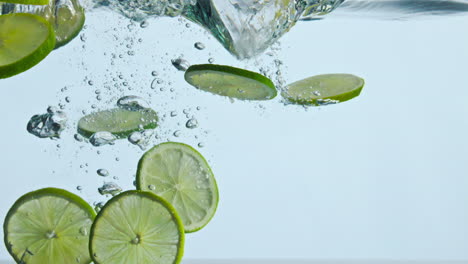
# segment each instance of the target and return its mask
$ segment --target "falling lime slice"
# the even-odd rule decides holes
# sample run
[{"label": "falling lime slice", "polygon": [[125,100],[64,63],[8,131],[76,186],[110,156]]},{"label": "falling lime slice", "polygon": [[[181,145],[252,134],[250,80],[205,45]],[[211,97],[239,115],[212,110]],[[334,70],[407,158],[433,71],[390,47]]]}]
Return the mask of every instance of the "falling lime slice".
[{"label": "falling lime slice", "polygon": [[77,36],[83,27],[85,20],[85,11],[79,0],[53,0],[47,5],[41,6],[33,5],[9,4],[8,7],[0,11],[5,14],[16,13],[29,13],[43,17],[54,27],[56,38],[56,43],[55,48],[61,47],[69,42]]},{"label": "falling lime slice", "polygon": [[6,247],[17,263],[39,264],[50,263],[91,263],[88,249],[89,243],[89,233],[95,214],[92,208],[83,200],[79,197],[67,191],[53,188],[46,188],[26,194],[17,200],[7,214],[4,224],[4,235]]},{"label": "falling lime slice", "polygon": [[0,15],[0,79],[10,77],[25,71],[36,65],[42,60],[51,52],[55,45],[55,36],[54,31],[50,24],[42,17],[30,14],[17,13],[17,14]]},{"label": "falling lime slice", "polygon": [[171,205],[161,198],[149,192],[133,191],[127,191],[111,199],[101,210],[92,226],[90,240],[90,253],[95,264],[144,264],[148,263],[169,264],[180,263],[183,254],[184,240],[184,233],[183,226],[175,210]]},{"label": "falling lime slice", "polygon": [[2,2],[9,3],[19,4],[30,5],[45,5],[49,4],[49,0],[2,0]]},{"label": "falling lime slice", "polygon": [[191,147],[187,145],[180,143],[169,142],[158,145],[145,153],[139,162],[137,174],[137,188],[146,191],[150,191],[162,197],[172,204],[178,212],[184,224],[185,232],[194,232],[204,227],[211,219],[214,215],[218,204],[218,191],[216,182],[213,174],[208,164],[201,154]]},{"label": "falling lime slice", "polygon": [[349,100],[359,95],[364,85],[364,81],[362,78],[349,74],[325,74],[323,75],[319,75],[307,78],[288,85],[282,93],[282,96],[286,99],[292,102],[305,105],[321,105],[337,103]]},{"label": "falling lime slice", "polygon": [[242,69],[222,65],[206,64],[201,65],[194,65],[188,68],[185,74],[185,81],[199,89],[216,94],[242,100],[268,100],[274,98],[277,94],[276,88],[270,79],[260,74]]},{"label": "falling lime slice", "polygon": [[82,29],[85,22],[85,12],[79,1],[80,0],[60,0],[55,3],[55,15],[53,21],[51,21],[55,29],[56,37],[56,48],[60,47],[68,43],[76,37]]},{"label": "falling lime slice", "polygon": [[90,137],[95,133],[105,131],[109,132],[119,138],[125,138],[133,132],[145,129],[152,129],[157,127],[158,115],[153,109],[130,110],[117,108],[115,109],[107,110],[96,112],[81,118],[78,123],[78,132],[85,137]]}]

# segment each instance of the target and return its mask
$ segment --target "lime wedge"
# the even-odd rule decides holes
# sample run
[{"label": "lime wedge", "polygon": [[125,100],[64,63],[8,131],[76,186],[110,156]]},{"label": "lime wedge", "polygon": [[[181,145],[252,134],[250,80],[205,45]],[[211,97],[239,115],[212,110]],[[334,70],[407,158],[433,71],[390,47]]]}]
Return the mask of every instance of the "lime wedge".
[{"label": "lime wedge", "polygon": [[92,226],[90,240],[90,253],[95,264],[144,264],[148,263],[169,264],[180,263],[183,254],[184,240],[184,232],[182,224],[176,212],[171,205],[161,198],[149,192],[133,191],[127,191],[111,199],[101,210]]},{"label": "lime wedge", "polygon": [[185,232],[194,232],[204,227],[211,219],[215,214],[219,198],[217,186],[214,176],[208,164],[201,154],[191,147],[181,143],[170,142],[157,145],[145,153],[139,162],[136,181],[138,190],[150,191],[162,197],[172,204],[179,214],[185,227]]},{"label": "lime wedge", "polygon": [[17,13],[17,14],[0,15],[0,79],[10,77],[25,71],[36,65],[42,60],[51,52],[55,45],[55,36],[54,31],[50,24],[42,17],[30,14]]},{"label": "lime wedge", "polygon": [[206,64],[190,66],[185,73],[185,81],[199,89],[212,93],[242,100],[266,100],[273,99],[277,94],[276,88],[270,79],[260,74],[242,69],[222,65]]},{"label": "lime wedge", "polygon": [[139,131],[145,129],[152,129],[157,127],[158,116],[154,110],[146,108],[139,110],[131,110],[116,108],[117,109],[106,110],[90,114],[81,118],[78,123],[78,132],[82,135],[89,138],[95,133],[105,131],[109,132],[119,138],[123,138],[126,137],[135,131]]},{"label": "lime wedge", "polygon": [[55,7],[54,12],[53,21],[49,21],[53,24],[55,30],[56,38],[56,49],[68,43],[76,37],[80,32],[84,25],[85,21],[85,12],[79,1],[80,0],[60,0],[55,2]]},{"label": "lime wedge", "polygon": [[49,4],[49,0],[2,0],[2,2],[9,3],[19,4],[30,5],[45,5]]},{"label": "lime wedge", "polygon": [[18,263],[38,264],[51,263],[91,263],[88,249],[89,243],[89,233],[95,214],[92,208],[83,200],[79,197],[67,191],[53,188],[46,188],[26,194],[17,200],[7,214],[4,224],[4,241],[9,252]]},{"label": "lime wedge", "polygon": [[322,105],[343,102],[351,99],[359,95],[364,85],[364,81],[362,78],[349,74],[325,74],[311,77],[289,84],[282,93],[283,97],[291,102],[306,105]]}]

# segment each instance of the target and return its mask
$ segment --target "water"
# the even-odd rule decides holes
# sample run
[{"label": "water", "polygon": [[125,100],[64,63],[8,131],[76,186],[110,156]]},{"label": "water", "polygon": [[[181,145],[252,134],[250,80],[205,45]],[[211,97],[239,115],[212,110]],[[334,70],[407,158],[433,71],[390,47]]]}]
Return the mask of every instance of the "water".
[{"label": "water", "polygon": [[[126,138],[96,147],[76,135],[76,122],[83,116],[99,110],[144,105],[158,111],[161,120],[145,149],[161,142],[178,141],[190,144],[204,155],[212,167],[220,189],[219,209],[213,221],[202,231],[187,236],[185,260],[210,259],[205,263],[229,263],[230,259],[380,259],[464,261],[468,259],[468,229],[466,159],[468,155],[467,90],[468,47],[467,18],[461,1],[418,1],[360,1],[349,0],[319,19],[302,17],[274,44],[250,59],[238,60],[219,38],[183,17],[145,16],[147,27],[101,7],[88,12],[86,27],[73,42],[55,51],[36,67],[20,75],[0,81],[4,99],[1,105],[4,129],[0,130],[2,152],[0,170],[3,174],[0,204],[0,218],[4,217],[13,202],[24,193],[43,187],[59,187],[74,192],[98,209],[113,195],[101,195],[97,189],[110,182],[123,190],[133,189],[137,164],[144,151]],[[280,87],[315,74],[342,72],[362,76],[367,83],[362,94],[349,102],[312,108],[284,104],[280,97],[262,103],[233,101],[196,90],[184,81],[183,72],[173,67],[172,60],[182,58],[193,64],[206,63],[213,57],[215,63],[225,64],[265,73]],[[42,139],[28,133],[25,126],[33,115],[42,114],[50,104],[67,114],[67,123],[56,140]],[[96,173],[103,168],[110,173],[105,179]],[[0,259],[11,259],[2,247]],[[206,47],[200,50],[194,46],[198,41]],[[186,125],[193,117],[198,126]],[[134,96],[123,102],[116,103],[125,96]]]}]

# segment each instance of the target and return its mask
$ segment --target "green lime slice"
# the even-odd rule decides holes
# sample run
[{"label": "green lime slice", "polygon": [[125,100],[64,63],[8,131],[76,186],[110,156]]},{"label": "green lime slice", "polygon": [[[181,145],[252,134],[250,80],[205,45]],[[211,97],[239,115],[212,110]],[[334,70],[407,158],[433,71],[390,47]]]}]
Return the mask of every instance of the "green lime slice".
[{"label": "green lime slice", "polygon": [[20,13],[16,14],[0,15],[0,79],[10,77],[25,71],[36,65],[48,55],[53,49],[55,45],[55,35],[52,26],[43,18],[36,15]]},{"label": "green lime slice", "polygon": [[49,21],[53,24],[55,30],[56,36],[56,49],[68,43],[76,37],[80,32],[84,25],[85,21],[85,12],[79,1],[80,0],[60,0],[55,3],[54,16],[53,21]]},{"label": "green lime slice", "polygon": [[28,5],[47,5],[49,4],[49,0],[2,0],[2,2],[7,3],[21,4]]},{"label": "green lime slice", "polygon": [[219,197],[217,185],[213,174],[208,164],[201,154],[191,147],[181,143],[170,142],[157,145],[145,153],[139,162],[136,181],[138,190],[150,191],[162,197],[172,204],[179,214],[185,227],[185,233],[194,232],[204,227],[212,218],[216,211]]},{"label": "green lime slice", "polygon": [[38,264],[51,263],[91,263],[88,249],[89,243],[89,233],[95,214],[94,210],[81,198],[65,190],[53,188],[47,188],[28,193],[17,200],[7,214],[4,224],[4,241],[9,252],[18,263]]},{"label": "green lime slice", "polygon": [[289,84],[282,93],[283,97],[291,102],[306,105],[318,105],[316,106],[343,102],[349,100],[359,95],[364,85],[364,80],[361,78],[351,74],[325,74],[311,77]]},{"label": "green lime slice", "polygon": [[184,240],[184,232],[182,223],[175,210],[171,205],[161,198],[149,192],[133,191],[127,191],[111,199],[101,210],[92,226],[90,238],[90,253],[95,264],[143,264],[147,263],[170,264],[180,263],[183,254]]},{"label": "green lime slice", "polygon": [[78,123],[78,132],[82,135],[89,138],[95,133],[105,131],[109,132],[119,138],[125,138],[133,132],[145,129],[152,129],[157,127],[158,116],[154,110],[147,108],[139,110],[130,110],[118,108],[101,111],[90,114],[81,118]]},{"label": "green lime slice", "polygon": [[271,80],[261,74],[237,68],[222,65],[206,64],[190,66],[185,73],[185,80],[190,84],[199,89],[212,93],[242,100],[269,100],[274,98],[277,94],[276,88]]}]

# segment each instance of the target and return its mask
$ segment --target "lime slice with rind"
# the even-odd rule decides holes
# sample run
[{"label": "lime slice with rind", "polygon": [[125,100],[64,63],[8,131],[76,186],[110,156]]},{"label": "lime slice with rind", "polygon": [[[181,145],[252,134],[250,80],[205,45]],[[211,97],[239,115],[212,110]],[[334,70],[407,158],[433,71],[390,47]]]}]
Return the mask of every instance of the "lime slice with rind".
[{"label": "lime slice with rind", "polygon": [[28,13],[38,15],[44,17],[53,26],[56,37],[56,43],[55,48],[58,48],[66,44],[75,38],[82,29],[85,22],[85,11],[79,0],[55,0],[44,6],[16,4],[9,4],[4,10],[0,10],[5,14],[14,13]]},{"label": "lime slice with rind", "polygon": [[324,74],[307,78],[288,85],[282,93],[282,96],[289,101],[295,103],[305,105],[315,105],[317,106],[342,102],[349,100],[359,95],[364,85],[364,80],[361,78],[351,74]]},{"label": "lime slice with rind", "polygon": [[139,131],[146,129],[153,129],[157,127],[158,118],[157,113],[153,110],[148,108],[137,110],[131,110],[119,108],[101,111],[90,114],[81,118],[78,123],[78,132],[85,137],[90,138],[94,133],[106,131],[114,135],[118,138],[124,138],[130,135],[132,132]]},{"label": "lime slice with rind", "polygon": [[55,35],[52,26],[43,18],[36,15],[20,13],[16,14],[0,15],[0,79],[10,77],[30,69],[41,61],[52,51],[55,46]]},{"label": "lime slice with rind", "polygon": [[90,253],[95,264],[133,264],[142,263],[175,264],[180,262],[183,254],[184,244],[184,231],[182,223],[175,210],[170,204],[163,199],[149,192],[135,191],[127,191],[111,199],[101,210],[92,226],[90,238]]},{"label": "lime slice with rind", "polygon": [[[28,5],[48,5],[49,3],[49,0],[2,0],[2,2],[7,3],[21,4]],[[55,0],[50,0],[50,1],[54,1]]]},{"label": "lime slice with rind", "polygon": [[185,232],[195,232],[207,225],[214,215],[216,211],[219,198],[217,184],[211,169],[206,161],[200,153],[186,144],[170,142],[157,145],[145,153],[139,162],[136,181],[138,190],[150,191],[163,198],[172,204],[179,214],[185,227]]},{"label": "lime slice with rind", "polygon": [[50,263],[91,263],[88,249],[89,243],[89,233],[95,214],[94,210],[81,198],[65,190],[53,188],[46,188],[26,194],[17,200],[7,214],[4,224],[4,241],[9,252],[13,257],[17,263],[39,264]]},{"label": "lime slice with rind", "polygon": [[272,99],[277,95],[277,91],[272,81],[268,78],[258,73],[238,68],[223,65],[207,64],[190,66],[185,73],[185,80],[190,84],[199,89],[215,94],[243,100],[268,100]]}]

